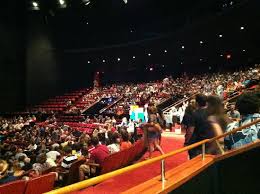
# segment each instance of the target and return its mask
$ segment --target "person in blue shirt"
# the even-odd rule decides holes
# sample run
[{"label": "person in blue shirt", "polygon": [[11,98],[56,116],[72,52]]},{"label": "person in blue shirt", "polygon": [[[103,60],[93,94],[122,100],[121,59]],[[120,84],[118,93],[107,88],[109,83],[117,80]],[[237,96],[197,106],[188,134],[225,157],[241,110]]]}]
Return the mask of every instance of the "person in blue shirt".
[{"label": "person in blue shirt", "polygon": [[[239,97],[236,103],[236,106],[241,115],[241,120],[230,123],[227,127],[227,132],[244,125],[252,122],[260,118],[260,99],[259,94],[250,93],[246,93]],[[251,126],[235,133],[230,135],[225,138],[225,146],[227,149],[231,149],[240,147],[244,145],[255,141],[260,138],[260,123]]]}]

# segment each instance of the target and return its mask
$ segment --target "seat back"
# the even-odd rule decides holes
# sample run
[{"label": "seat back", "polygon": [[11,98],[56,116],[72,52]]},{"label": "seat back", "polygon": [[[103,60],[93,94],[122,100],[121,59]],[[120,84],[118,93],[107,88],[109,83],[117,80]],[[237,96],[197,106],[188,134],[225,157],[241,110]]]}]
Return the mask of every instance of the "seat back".
[{"label": "seat back", "polygon": [[101,166],[101,174],[107,173],[117,169],[121,168],[130,164],[131,163],[140,156],[140,155],[144,150],[144,142],[145,141],[141,140],[137,142],[131,147],[122,151],[115,153],[111,155],[106,158],[105,159]]},{"label": "seat back", "polygon": [[25,190],[26,186],[26,181],[24,180],[19,180],[17,181],[16,181],[8,183],[1,185],[0,186],[0,194],[23,194]]},{"label": "seat back", "polygon": [[72,163],[71,167],[70,167],[68,176],[67,178],[66,185],[69,185],[75,183],[79,181],[79,169],[80,165],[82,165],[85,161],[85,159],[80,159]]},{"label": "seat back", "polygon": [[101,168],[101,173],[99,174],[102,174],[107,173],[120,168],[123,162],[125,153],[124,151],[122,151],[112,154],[106,158],[105,159],[103,163],[101,164],[102,170]]},{"label": "seat back", "polygon": [[57,174],[53,173],[54,172],[48,174],[40,176],[41,177],[34,178],[28,181],[27,184],[25,192],[25,194],[41,194],[52,190],[54,186],[54,183],[56,175]]},{"label": "seat back", "polygon": [[47,174],[51,172],[55,172],[56,167],[51,167],[47,169],[43,171],[42,170],[42,175],[43,175]]}]

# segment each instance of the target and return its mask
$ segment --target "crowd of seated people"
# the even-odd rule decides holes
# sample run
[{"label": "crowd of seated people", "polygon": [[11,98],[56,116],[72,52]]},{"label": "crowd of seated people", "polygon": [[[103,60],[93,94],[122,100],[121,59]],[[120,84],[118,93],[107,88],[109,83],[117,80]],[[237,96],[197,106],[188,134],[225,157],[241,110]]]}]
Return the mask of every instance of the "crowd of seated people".
[{"label": "crowd of seated people", "polygon": [[[244,90],[258,84],[260,75],[259,66],[254,67],[256,68],[251,68],[245,71],[233,72],[234,73],[217,74],[197,76],[189,79],[184,77],[177,79],[179,81],[173,81],[178,83],[179,87],[183,89],[176,90],[175,94],[179,92],[183,93],[187,97],[199,93],[203,94],[207,96],[214,95],[218,96],[220,99],[225,100],[240,93]],[[183,119],[187,105],[186,103],[182,103],[177,106],[173,106],[165,118],[167,123],[171,124],[177,121],[171,120],[176,118],[177,116],[180,123],[181,123]],[[225,106],[226,108],[232,104],[226,103]],[[188,91],[185,86],[190,86]],[[170,84],[176,84],[175,82]],[[233,110],[232,113],[233,115]]]},{"label": "crowd of seated people", "polygon": [[[8,165],[1,175],[0,183],[5,183],[13,180],[34,178],[43,174],[51,168],[57,173],[58,181],[65,181],[64,173],[69,170],[73,162],[80,160],[86,160],[86,163],[80,167],[80,178],[83,179],[89,176],[93,176],[93,170],[89,172],[86,169],[87,162],[90,162],[100,164],[104,158],[111,154],[127,149],[139,138],[132,133],[128,133],[128,120],[126,125],[117,125],[114,118],[100,116],[97,118],[91,119],[91,122],[103,122],[104,124],[96,128],[91,135],[85,133],[74,129],[67,125],[56,122],[55,116],[51,116],[43,123],[35,123],[35,117],[29,117],[23,120],[21,117],[14,119],[16,122],[12,121],[6,122],[6,118],[1,121],[1,132],[8,131],[11,133],[3,133],[3,137],[0,144],[0,164]],[[100,150],[104,150],[102,156],[99,156]],[[11,129],[14,125],[20,125],[13,130]],[[89,118],[85,119],[90,122]]]},{"label": "crowd of seated people", "polygon": [[[64,181],[66,177],[66,173],[70,168],[73,162],[80,160],[86,161],[79,168],[80,180],[94,176],[98,168],[93,168],[89,163],[95,163],[97,167],[101,164],[104,159],[111,154],[127,149],[138,139],[137,128],[141,125],[141,121],[134,122],[125,118],[119,123],[115,117],[102,116],[102,115],[91,118],[87,116],[84,122],[78,123],[82,126],[88,124],[99,123],[95,129],[89,134],[68,123],[58,122],[55,116],[51,115],[44,123],[36,123],[37,120],[35,116],[21,117],[8,119],[4,118],[0,118],[0,133],[1,137],[0,150],[0,168],[1,172],[0,183],[4,183],[23,178],[27,179],[39,176],[45,173],[48,169],[53,168],[57,173],[58,181]],[[223,99],[225,99],[232,93],[251,86],[259,84],[259,72],[256,68],[247,71],[223,74],[218,74],[199,76],[189,78],[186,76],[176,79],[168,77],[161,82],[133,85],[114,85],[106,88],[106,92],[102,92],[102,87],[82,97],[83,101],[90,98],[96,100],[106,97],[116,97],[123,96],[122,102],[115,105],[109,111],[115,112],[117,106],[123,106],[124,111],[128,111],[131,104],[138,104],[142,106],[147,103],[155,106],[163,100],[174,94],[181,94],[184,96],[188,96],[200,93],[185,109],[182,120],[182,124],[186,131],[185,140],[185,145],[189,145],[200,141],[209,138],[219,135],[236,127],[252,121],[260,117],[259,112],[259,93],[250,94],[244,93],[237,101],[235,107],[233,105],[227,115],[223,103]],[[223,149],[236,148],[247,143],[252,142],[259,138],[259,124],[229,136],[224,139],[220,139],[219,144],[214,142],[206,146],[207,153],[218,154],[220,144]],[[201,153],[201,148],[189,150],[190,159]],[[159,143],[155,145],[158,147]]]},{"label": "crowd of seated people", "polygon": [[[160,81],[137,84],[120,84],[95,88],[91,90],[81,90],[76,93],[70,93],[74,95],[67,94],[58,98],[53,102],[44,103],[39,106],[38,110],[46,112],[55,111],[66,111],[66,113],[72,113],[79,114],[104,97],[116,97],[114,98],[122,97],[121,101],[110,107],[106,112],[109,114],[118,114],[116,115],[128,114],[130,105],[136,104],[140,106],[144,106],[144,104],[150,104],[157,105],[170,97],[179,96],[180,98],[198,93],[202,93],[208,95],[216,94],[217,95],[224,99],[226,98],[236,91],[250,87],[258,78],[258,66],[244,71],[239,71],[231,73],[223,73],[199,75],[190,77],[185,74],[181,77],[174,79],[170,76]],[[54,107],[52,103],[56,103]],[[190,88],[187,90],[187,85]],[[58,104],[57,100],[61,101]]]}]

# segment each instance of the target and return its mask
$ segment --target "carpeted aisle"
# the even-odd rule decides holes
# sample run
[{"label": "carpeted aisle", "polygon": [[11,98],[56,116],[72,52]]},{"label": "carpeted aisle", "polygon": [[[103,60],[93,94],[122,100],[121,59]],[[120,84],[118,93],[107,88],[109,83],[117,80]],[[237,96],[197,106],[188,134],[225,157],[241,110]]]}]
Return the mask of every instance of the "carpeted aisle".
[{"label": "carpeted aisle", "polygon": [[[152,164],[125,174],[118,176],[112,179],[108,180],[93,187],[88,188],[74,193],[75,194],[116,194],[126,190],[143,182],[150,179],[155,176],[159,175],[160,173],[160,162],[159,162]],[[162,145],[163,149],[166,153],[180,148],[183,147],[183,143],[184,139],[183,136],[177,136],[175,137],[163,137],[162,140]],[[175,167],[184,162],[187,161],[187,153],[182,153],[168,159],[166,159],[166,171],[171,168]],[[153,152],[153,157],[159,155],[159,152],[155,152],[154,154]],[[147,154],[145,154],[140,161],[143,161]]]}]

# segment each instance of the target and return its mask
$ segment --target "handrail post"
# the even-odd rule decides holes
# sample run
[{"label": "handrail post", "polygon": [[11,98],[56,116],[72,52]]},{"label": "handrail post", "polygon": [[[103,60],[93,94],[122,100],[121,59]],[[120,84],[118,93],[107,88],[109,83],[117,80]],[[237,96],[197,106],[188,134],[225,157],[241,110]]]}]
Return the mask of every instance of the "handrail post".
[{"label": "handrail post", "polygon": [[166,179],[165,178],[165,160],[163,160],[165,159],[161,160],[161,181],[164,183]]},{"label": "handrail post", "polygon": [[222,155],[225,153],[224,149],[222,148],[218,140],[215,140],[216,143]]},{"label": "handrail post", "polygon": [[206,159],[205,158],[205,144],[206,143],[202,144],[202,160]]}]

